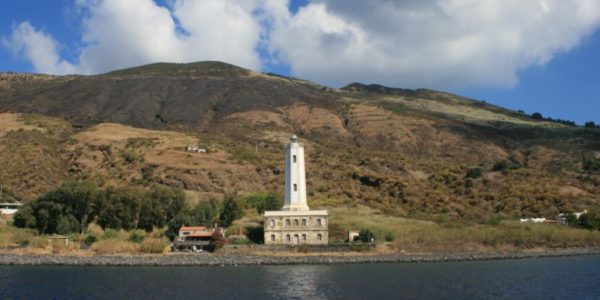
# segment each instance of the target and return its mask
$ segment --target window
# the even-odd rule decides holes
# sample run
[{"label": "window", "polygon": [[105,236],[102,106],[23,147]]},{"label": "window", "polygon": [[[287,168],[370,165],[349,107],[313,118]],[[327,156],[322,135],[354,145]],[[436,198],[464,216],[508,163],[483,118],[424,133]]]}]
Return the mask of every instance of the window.
[{"label": "window", "polygon": [[291,237],[288,233],[286,236],[287,243],[288,242],[290,242],[291,241]]},{"label": "window", "polygon": [[297,226],[299,225],[299,223],[297,219],[294,220],[294,225]]},{"label": "window", "polygon": [[304,242],[305,240],[306,242],[307,238],[306,234],[302,234],[302,238]]},{"label": "window", "polygon": [[293,184],[293,187],[294,191],[297,191],[297,184]]},{"label": "window", "polygon": [[275,220],[273,219],[271,219],[270,222],[271,227],[275,227]]},{"label": "window", "polygon": [[182,235],[188,235],[191,233],[187,231],[186,231],[182,233],[184,234]]},{"label": "window", "polygon": [[296,155],[293,155],[293,163],[296,163],[297,162],[296,157]]},{"label": "window", "polygon": [[271,237],[271,241],[275,241],[275,235],[272,234]]},{"label": "window", "polygon": [[318,241],[319,240],[322,240],[322,234],[319,233],[317,236]]},{"label": "window", "polygon": [[285,220],[286,226],[290,226],[290,220],[288,219]]},{"label": "window", "polygon": [[317,222],[318,226],[322,226],[322,222],[321,219],[317,219]]},{"label": "window", "polygon": [[302,225],[305,226],[307,225],[307,223],[306,219],[302,219]]}]

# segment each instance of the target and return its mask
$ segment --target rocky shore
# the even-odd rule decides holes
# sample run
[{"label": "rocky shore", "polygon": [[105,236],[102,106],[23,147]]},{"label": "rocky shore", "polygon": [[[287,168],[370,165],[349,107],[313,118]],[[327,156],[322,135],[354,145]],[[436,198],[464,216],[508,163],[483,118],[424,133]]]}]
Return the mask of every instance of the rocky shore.
[{"label": "rocky shore", "polygon": [[376,255],[371,254],[359,255],[326,255],[280,256],[243,255],[202,253],[198,254],[144,255],[128,256],[123,255],[115,256],[73,256],[0,254],[0,265],[38,265],[91,266],[228,266],[251,265],[274,265],[329,264],[383,263],[447,262],[452,261],[495,260],[567,256],[600,255],[600,249],[564,249],[541,252],[495,253],[455,253],[433,254],[410,254]]}]

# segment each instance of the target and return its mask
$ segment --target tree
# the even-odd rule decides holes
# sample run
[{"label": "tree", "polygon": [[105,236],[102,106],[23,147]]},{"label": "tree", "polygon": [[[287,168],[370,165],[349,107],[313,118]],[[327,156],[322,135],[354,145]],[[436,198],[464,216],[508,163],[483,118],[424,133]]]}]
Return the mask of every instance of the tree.
[{"label": "tree", "polygon": [[222,210],[219,217],[220,222],[222,227],[227,227],[231,225],[235,220],[241,218],[243,215],[243,209],[232,196],[226,196],[224,201]]},{"label": "tree", "polygon": [[532,118],[538,120],[542,120],[543,118],[542,114],[538,112],[536,112],[532,114]]},{"label": "tree", "polygon": [[195,223],[209,227],[213,226],[213,223],[218,215],[216,204],[213,199],[209,201],[202,201],[197,204],[192,211],[192,214],[195,219]]},{"label": "tree", "polygon": [[129,230],[137,228],[140,213],[143,194],[137,189],[126,187],[121,187],[117,188],[110,188],[106,189],[103,198],[99,207],[97,223],[103,228],[122,229]]},{"label": "tree", "polygon": [[33,208],[29,205],[24,205],[14,214],[13,219],[13,225],[17,227],[24,228],[36,228],[36,219],[33,213]]},{"label": "tree", "polygon": [[598,126],[594,123],[596,122],[590,121],[589,121],[585,123],[584,126],[586,128],[595,128]]},{"label": "tree", "polygon": [[171,241],[177,236],[180,228],[185,225],[194,225],[194,219],[192,216],[182,213],[180,213],[168,222],[167,228],[166,235]]},{"label": "tree", "polygon": [[[87,228],[88,222],[95,217],[96,210],[95,208],[98,195],[98,188],[94,183],[86,181],[81,182],[70,182],[65,184],[53,191],[42,196],[41,201],[49,201],[62,204],[65,210],[64,212],[66,219],[74,219],[77,223],[77,227],[81,228],[82,234]],[[64,226],[65,222],[69,223],[73,223],[72,220],[68,222],[64,220],[62,220]],[[71,228],[75,228],[75,224],[72,224]]]},{"label": "tree", "polygon": [[[35,201],[33,208],[34,214],[36,218],[36,228],[40,233],[45,234],[59,233],[59,222],[62,215],[63,205],[50,201]],[[66,229],[64,225],[60,227],[63,234],[67,228]],[[77,228],[75,228],[75,231],[78,231]]]},{"label": "tree", "polygon": [[149,231],[153,229],[153,227],[164,227],[173,217],[181,212],[185,207],[185,193],[180,189],[175,189],[162,186],[155,186],[145,195],[145,199],[141,204],[139,220],[137,227]]},{"label": "tree", "polygon": [[279,210],[283,207],[283,202],[280,198],[273,194],[269,194],[266,198],[264,202],[264,204],[259,212],[261,215],[264,211]]}]

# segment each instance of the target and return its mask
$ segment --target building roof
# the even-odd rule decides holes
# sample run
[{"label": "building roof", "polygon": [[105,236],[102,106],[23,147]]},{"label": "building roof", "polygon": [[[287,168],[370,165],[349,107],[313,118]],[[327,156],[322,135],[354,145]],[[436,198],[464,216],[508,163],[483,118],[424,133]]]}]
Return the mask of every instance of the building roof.
[{"label": "building roof", "polygon": [[178,230],[183,231],[206,231],[207,229],[207,227],[201,226],[183,226]]}]

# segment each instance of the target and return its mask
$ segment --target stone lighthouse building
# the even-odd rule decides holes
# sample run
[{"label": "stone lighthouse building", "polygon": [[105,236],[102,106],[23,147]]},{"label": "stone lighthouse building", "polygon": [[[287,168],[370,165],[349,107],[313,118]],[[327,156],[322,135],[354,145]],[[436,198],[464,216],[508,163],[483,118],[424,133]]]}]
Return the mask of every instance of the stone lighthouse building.
[{"label": "stone lighthouse building", "polygon": [[292,135],[290,143],[286,148],[285,159],[285,195],[283,208],[279,211],[265,211],[264,216],[264,238],[265,244],[328,244],[328,212],[325,210],[310,210],[307,204],[305,171],[304,156],[304,149],[303,145],[299,143],[296,135]]}]

